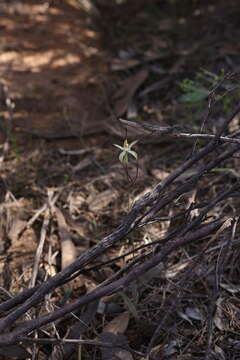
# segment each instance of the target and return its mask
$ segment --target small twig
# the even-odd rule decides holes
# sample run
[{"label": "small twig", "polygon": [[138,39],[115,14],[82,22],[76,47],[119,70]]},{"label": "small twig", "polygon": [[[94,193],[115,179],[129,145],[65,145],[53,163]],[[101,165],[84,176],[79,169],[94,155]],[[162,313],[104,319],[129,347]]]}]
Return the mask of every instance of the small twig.
[{"label": "small twig", "polygon": [[[209,134],[205,134],[183,133],[172,133],[171,135],[172,137],[181,138],[199,139],[216,139],[216,135]],[[217,137],[217,140],[221,142],[235,143],[240,144],[240,139],[237,139],[228,137],[220,136],[221,137]]]},{"label": "small twig", "polygon": [[40,239],[36,252],[34,263],[32,276],[30,282],[29,287],[32,288],[35,286],[38,272],[40,261],[44,245],[46,237],[48,227],[50,220],[50,213],[49,209],[47,209],[44,216],[44,220],[42,226],[41,232]]},{"label": "small twig", "polygon": [[82,155],[88,152],[91,152],[95,150],[95,148],[87,148],[76,150],[66,150],[62,148],[59,148],[59,153],[65,155]]},{"label": "small twig", "polygon": [[14,102],[11,99],[9,95],[8,87],[4,84],[1,84],[2,92],[7,109],[7,118],[8,116],[6,123],[6,139],[2,147],[2,153],[0,157],[0,163],[2,163],[3,162],[6,155],[9,151],[10,147],[10,138],[12,129],[13,115],[13,110],[15,106]]},{"label": "small twig", "polygon": [[162,135],[171,134],[174,130],[177,127],[175,126],[161,126],[144,122],[139,122],[139,123],[132,121],[130,121],[123,119],[120,118],[119,121],[123,124],[128,126],[142,129],[148,131],[152,133],[157,133],[158,135]]},{"label": "small twig", "polygon": [[51,209],[54,205],[58,198],[58,195],[53,198],[54,193],[49,188],[48,190],[48,204],[46,208],[44,219],[42,226],[41,232],[40,239],[36,252],[34,264],[32,277],[30,282],[29,287],[32,288],[34,287],[36,282],[38,270],[43,249],[50,220],[50,213]]},{"label": "small twig", "polygon": [[177,127],[164,127],[156,125],[154,125],[144,122],[137,123],[133,121],[131,121],[120,119],[121,122],[126,125],[133,126],[139,128],[143,128],[144,130],[148,130],[152,135],[163,136],[167,136],[173,138],[182,138],[210,140],[215,139],[218,141],[223,142],[235,143],[240,144],[240,139],[236,139],[229,137],[221,136],[217,137],[215,134],[189,133],[176,132],[174,129]]},{"label": "small twig", "polygon": [[25,228],[23,229],[31,227],[33,224],[38,218],[47,208],[47,204],[45,204],[38,210],[37,211],[27,223]]},{"label": "small twig", "polygon": [[95,340],[88,340],[74,339],[58,338],[60,339],[52,338],[37,338],[39,339],[32,338],[22,337],[21,336],[20,341],[24,343],[30,343],[43,344],[41,345],[48,344],[54,345],[63,344],[76,344],[97,346],[111,348],[117,348],[128,351],[139,356],[144,357],[144,354],[131,348],[128,346],[121,345],[111,343],[103,342]]}]

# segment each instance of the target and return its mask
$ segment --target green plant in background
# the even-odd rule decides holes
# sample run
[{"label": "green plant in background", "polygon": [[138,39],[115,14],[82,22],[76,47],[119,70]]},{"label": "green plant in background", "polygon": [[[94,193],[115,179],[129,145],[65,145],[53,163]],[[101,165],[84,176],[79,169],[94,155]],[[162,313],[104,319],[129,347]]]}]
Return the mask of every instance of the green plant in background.
[{"label": "green plant in background", "polygon": [[64,174],[63,179],[63,180],[66,184],[68,182],[70,177],[69,176],[68,174]]},{"label": "green plant in background", "polygon": [[18,144],[16,136],[14,134],[10,134],[10,138],[11,148],[17,159],[20,159],[21,155],[21,152],[19,144]]},{"label": "green plant in background", "polygon": [[179,102],[184,103],[190,103],[190,104],[198,102],[205,100],[208,96],[209,94],[209,90],[202,85],[198,83],[197,84],[194,80],[186,79],[185,79],[181,82],[179,82],[179,85],[184,94],[179,97]]},{"label": "green plant in background", "polygon": [[180,88],[183,93],[178,99],[179,102],[188,105],[188,111],[190,107],[192,111],[201,110],[205,107],[204,100],[206,100],[211,93],[215,101],[222,101],[222,108],[224,113],[228,113],[231,109],[238,95],[236,91],[234,93],[232,90],[236,90],[236,86],[234,86],[232,82],[228,80],[227,83],[225,81],[221,84],[216,93],[214,91],[215,87],[224,79],[225,75],[224,69],[223,71],[222,69],[219,75],[204,69],[199,72],[197,72],[195,78],[191,79],[187,78],[178,83]]}]

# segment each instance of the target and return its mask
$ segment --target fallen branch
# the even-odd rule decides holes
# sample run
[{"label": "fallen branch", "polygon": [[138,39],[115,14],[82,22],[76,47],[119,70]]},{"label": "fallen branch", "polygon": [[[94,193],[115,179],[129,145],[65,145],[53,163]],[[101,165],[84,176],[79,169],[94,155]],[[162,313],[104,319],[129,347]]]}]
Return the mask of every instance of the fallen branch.
[{"label": "fallen branch", "polygon": [[145,122],[141,122],[137,123],[133,121],[123,120],[125,119],[119,119],[120,122],[124,125],[131,126],[129,127],[134,127],[146,130],[150,133],[151,136],[162,136],[172,138],[185,138],[189,139],[212,140],[218,140],[216,141],[231,143],[236,144],[240,144],[240,139],[238,139],[230,137],[223,136],[219,136],[212,134],[192,133],[176,132],[176,126],[166,126],[166,127],[155,125]]},{"label": "fallen branch", "polygon": [[20,336],[28,333],[58,319],[82,306],[100,298],[104,296],[110,295],[124,289],[126,287],[140,276],[155,266],[173,251],[192,242],[203,238],[220,228],[224,221],[222,220],[218,220],[203,226],[187,236],[174,240],[164,246],[160,252],[142,264],[132,270],[124,277],[116,281],[105,286],[101,286],[101,285],[91,292],[83,296],[71,303],[47,315],[26,322],[11,332],[0,336],[0,345],[14,344],[20,340]]},{"label": "fallen branch", "polygon": [[[222,162],[229,158],[240,149],[239,145],[232,146],[223,153],[217,156],[211,161],[202,165],[195,175],[183,184],[178,186],[173,190],[165,194],[162,193],[176,179],[187,170],[221,146],[219,138],[226,129],[228,125],[240,110],[240,102],[238,105],[225,121],[213,139],[203,148],[197,152],[181,166],[159,184],[151,191],[137,200],[130,211],[115,231],[93,247],[84,253],[72,264],[58,274],[48,280],[41,285],[21,294],[0,305],[0,312],[7,311],[21,302],[25,302],[0,321],[0,332],[4,332],[12,326],[15,321],[26,313],[30,308],[35,306],[43,300],[44,296],[57,287],[66,282],[99,256],[112,246],[120,241],[136,228],[142,224],[152,220],[158,211],[164,208],[171,203],[181,195],[194,187],[202,176]],[[100,298],[100,297],[111,294],[125,287],[139,276],[150,269],[170,253],[180,247],[205,236],[218,229],[222,223],[222,219],[218,221],[205,225],[191,234],[185,234],[195,227],[199,222],[191,223],[184,231],[184,236],[171,241],[166,244],[160,252],[142,264],[134,268],[124,277],[104,286],[100,285],[97,289],[75,301],[45,316],[26,322],[11,332],[0,337],[0,344],[7,344],[19,341],[19,336],[41,327],[63,316],[85,304]],[[198,221],[203,219],[208,210],[206,208],[202,216]]]}]

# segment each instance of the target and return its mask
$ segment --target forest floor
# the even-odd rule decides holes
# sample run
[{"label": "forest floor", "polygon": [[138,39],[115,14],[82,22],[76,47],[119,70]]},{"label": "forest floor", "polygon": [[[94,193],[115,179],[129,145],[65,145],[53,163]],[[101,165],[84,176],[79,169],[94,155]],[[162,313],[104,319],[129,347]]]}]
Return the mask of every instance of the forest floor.
[{"label": "forest floor", "polygon": [[[232,110],[239,94],[238,89],[226,96],[216,108],[206,125],[203,120],[208,108],[207,95],[228,72],[237,74],[230,86],[236,87],[235,81],[240,70],[239,18],[240,12],[237,1],[186,1],[183,6],[181,1],[126,1],[119,5],[103,0],[98,8],[89,6],[88,1],[31,1],[26,0],[0,3],[0,105],[0,181],[0,292],[1,302],[25,289],[40,283],[59,272],[113,231],[130,209],[135,200],[161,182],[196,150],[203,144],[194,140],[157,136],[136,127],[126,129],[119,119],[152,124],[163,127],[175,127],[189,133],[200,133],[204,124],[204,133],[213,133]],[[226,267],[217,298],[211,282],[217,270],[218,256],[218,237],[209,241],[208,255],[198,262],[194,271],[189,270],[205,244],[179,249],[145,279],[141,279],[119,294],[102,299],[105,309],[95,308],[93,317],[86,320],[89,325],[80,333],[81,339],[95,339],[98,335],[102,341],[111,341],[104,333],[121,334],[134,351],[116,355],[121,359],[141,359],[150,343],[151,359],[204,359],[207,353],[210,359],[240,359],[239,319],[240,305],[237,296],[239,289],[238,242],[239,230],[238,225],[234,231],[234,244],[227,256],[232,266]],[[196,188],[166,207],[159,216],[166,220],[152,223],[129,234],[126,239],[103,254],[92,265],[101,264],[132,250],[131,254],[95,271],[80,275],[66,287],[56,289],[48,300],[53,306],[61,306],[92,290],[127,264],[133,257],[135,248],[158,240],[178,227],[180,221],[173,217],[188,203],[208,201],[239,178],[239,158],[235,157],[201,181]],[[213,209],[207,216],[217,219],[223,215],[229,219],[236,219],[239,213],[239,201],[237,197]],[[114,359],[107,349],[86,345],[78,348],[79,359]],[[76,359],[76,353],[56,354],[51,347],[42,345],[35,352],[35,359]],[[122,146],[125,138],[130,142],[138,140],[133,149],[137,154],[137,160],[129,155],[129,162],[123,165],[119,160],[119,150],[114,144]],[[65,337],[66,326],[70,328],[73,318],[46,330],[53,336]],[[209,307],[215,301],[214,325],[209,325]],[[239,119],[236,115],[229,130],[232,134],[239,130]],[[51,307],[44,304],[37,313],[49,311]],[[164,313],[169,315],[159,328]],[[7,353],[0,359],[8,359],[11,354]],[[43,247],[39,255],[39,240]],[[32,347],[26,348],[32,355]]]}]

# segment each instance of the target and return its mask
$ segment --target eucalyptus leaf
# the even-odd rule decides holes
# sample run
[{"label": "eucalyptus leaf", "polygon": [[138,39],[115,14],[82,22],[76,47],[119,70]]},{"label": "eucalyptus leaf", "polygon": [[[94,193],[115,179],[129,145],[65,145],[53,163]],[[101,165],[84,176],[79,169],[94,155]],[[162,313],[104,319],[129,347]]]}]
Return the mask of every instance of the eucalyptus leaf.
[{"label": "eucalyptus leaf", "polygon": [[197,87],[191,90],[187,93],[183,95],[179,98],[179,101],[183,103],[193,103],[201,101],[207,98],[209,94],[209,92],[207,89],[203,88],[197,88]]}]

